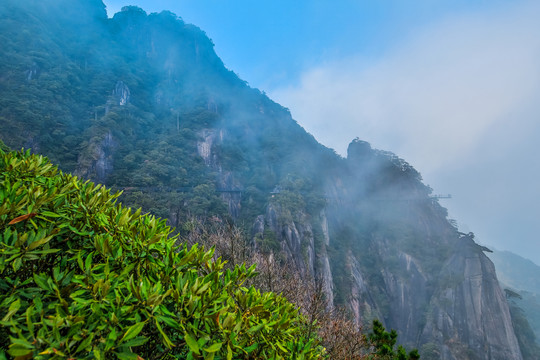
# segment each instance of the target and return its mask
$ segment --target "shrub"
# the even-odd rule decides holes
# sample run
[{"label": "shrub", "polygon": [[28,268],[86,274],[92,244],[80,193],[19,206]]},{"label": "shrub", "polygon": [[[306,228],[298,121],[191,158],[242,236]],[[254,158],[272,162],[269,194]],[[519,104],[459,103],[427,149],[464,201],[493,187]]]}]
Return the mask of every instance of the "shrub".
[{"label": "shrub", "polygon": [[164,221],[124,207],[116,202],[118,196],[103,187],[61,172],[45,158],[25,152],[6,152],[0,151],[0,339],[10,339],[0,345],[0,358],[6,354],[17,359],[80,358],[158,359],[168,357],[186,359],[306,359],[319,358],[323,352],[315,337],[307,335],[308,325],[295,306],[273,292],[262,293],[254,288],[245,286],[245,282],[255,275],[255,268],[242,265],[226,270],[221,259],[213,259],[213,249],[207,250],[200,246],[174,245],[177,241]]}]

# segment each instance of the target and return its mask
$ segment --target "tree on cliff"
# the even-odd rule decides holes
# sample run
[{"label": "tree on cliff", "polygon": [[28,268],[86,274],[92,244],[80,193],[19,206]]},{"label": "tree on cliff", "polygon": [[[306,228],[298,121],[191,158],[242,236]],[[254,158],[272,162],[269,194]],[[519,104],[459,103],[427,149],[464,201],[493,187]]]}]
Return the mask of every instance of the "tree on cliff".
[{"label": "tree on cliff", "polygon": [[373,324],[373,330],[368,336],[368,337],[374,348],[374,353],[372,359],[397,360],[418,360],[420,357],[416,349],[413,350],[408,354],[400,344],[396,350],[395,347],[397,340],[397,332],[394,330],[389,331],[391,332],[386,331],[384,327],[380,321],[374,319]]}]

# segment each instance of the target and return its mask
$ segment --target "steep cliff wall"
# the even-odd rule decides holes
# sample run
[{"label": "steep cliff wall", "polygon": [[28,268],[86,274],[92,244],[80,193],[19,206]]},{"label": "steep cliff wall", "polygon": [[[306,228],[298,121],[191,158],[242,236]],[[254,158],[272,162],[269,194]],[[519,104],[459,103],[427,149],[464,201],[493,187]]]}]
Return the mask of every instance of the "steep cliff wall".
[{"label": "steep cliff wall", "polygon": [[[308,219],[309,213],[304,209],[298,212],[296,217],[287,216],[287,210],[270,205],[264,219],[281,242],[281,249],[294,259],[302,275],[324,274],[326,289],[331,289],[335,304],[348,306],[359,322],[369,323],[370,319],[380,318],[386,326],[397,330],[401,340],[409,346],[418,347],[426,359],[522,359],[521,352],[512,327],[512,322],[506,301],[498,284],[493,265],[470,235],[460,234],[446,218],[446,212],[430,194],[430,190],[421,183],[418,173],[405,162],[390,154],[373,150],[365,143],[356,141],[351,144],[347,166],[328,176],[326,186],[326,204],[321,216]],[[312,234],[319,226],[323,241],[316,247],[312,237],[299,235]]]},{"label": "steep cliff wall", "polygon": [[[430,303],[430,313],[422,334],[424,341],[431,339],[439,339],[442,344],[441,353],[451,359],[460,359],[466,357],[473,359],[520,359],[521,355],[512,325],[512,320],[503,294],[497,280],[493,263],[485,256],[480,247],[468,236],[464,236],[456,240],[452,254],[443,267],[438,284]],[[458,343],[462,345],[456,347]]]}]

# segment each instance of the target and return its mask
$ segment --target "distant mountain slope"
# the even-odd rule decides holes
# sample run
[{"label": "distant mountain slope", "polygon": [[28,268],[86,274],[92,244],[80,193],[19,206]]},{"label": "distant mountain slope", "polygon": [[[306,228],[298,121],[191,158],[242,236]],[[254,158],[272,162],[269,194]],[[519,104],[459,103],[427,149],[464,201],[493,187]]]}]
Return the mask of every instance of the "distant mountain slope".
[{"label": "distant mountain slope", "polygon": [[348,307],[359,322],[379,317],[386,327],[395,328],[406,345],[420,348],[424,359],[522,359],[506,301],[497,281],[494,266],[471,237],[459,233],[447,219],[447,214],[411,165],[390,152],[372,149],[369,144],[358,139],[351,142],[346,159],[320,144],[292,119],[290,112],[247,84],[223,66],[205,32],[170,13],[148,14],[136,7],[127,7],[108,20],[101,0],[4,0],[0,5],[0,40],[3,45],[0,60],[0,138],[13,148],[26,147],[47,155],[63,169],[124,191],[123,204],[136,205],[168,219],[183,234],[190,231],[183,223],[192,217],[234,222],[244,228],[254,246],[276,250],[295,264],[299,276],[318,278],[331,303]]},{"label": "distant mountain slope", "polygon": [[488,256],[494,263],[498,273],[498,277],[500,282],[517,290],[523,290],[535,293],[540,294],[540,267],[533,262],[509,251],[502,251],[494,250],[493,253],[488,254]]},{"label": "distant mountain slope", "polygon": [[[520,256],[508,251],[500,251],[494,250],[489,256],[495,265],[500,283],[503,288],[517,292],[522,298],[514,297],[512,299],[516,306],[522,309],[527,320],[535,334],[536,342],[540,344],[540,267],[533,262]],[[540,359],[540,354],[537,355]]]}]

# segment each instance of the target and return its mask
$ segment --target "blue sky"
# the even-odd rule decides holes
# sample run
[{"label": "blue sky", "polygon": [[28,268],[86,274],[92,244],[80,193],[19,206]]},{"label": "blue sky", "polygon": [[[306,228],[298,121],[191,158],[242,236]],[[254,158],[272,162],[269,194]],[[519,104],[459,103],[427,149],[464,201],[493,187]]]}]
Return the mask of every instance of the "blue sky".
[{"label": "blue sky", "polygon": [[454,199],[441,201],[464,232],[474,231],[478,242],[503,250],[511,250],[540,264],[540,157],[537,150],[540,126],[540,4],[536,1],[419,0],[415,1],[308,0],[151,0],[105,0],[110,16],[124,5],[137,5],[149,12],[169,10],[204,30],[216,45],[216,51],[227,67],[289,109],[296,120],[324,144],[345,155],[347,144],[357,136],[370,142],[374,147],[392,151],[412,164],[436,193],[451,193]]},{"label": "blue sky", "polygon": [[202,28],[216,44],[216,51],[228,67],[236,72],[253,86],[261,89],[270,88],[297,81],[304,70],[313,66],[347,56],[361,54],[368,58],[377,58],[390,48],[421,27],[460,13],[485,10],[505,1],[497,0],[488,1],[460,0],[449,1],[431,0],[417,0],[413,2],[398,0],[377,1],[343,0],[338,1],[322,0],[187,0],[104,0],[110,17],[126,5],[137,5],[149,13],[170,10],[186,21]]}]

